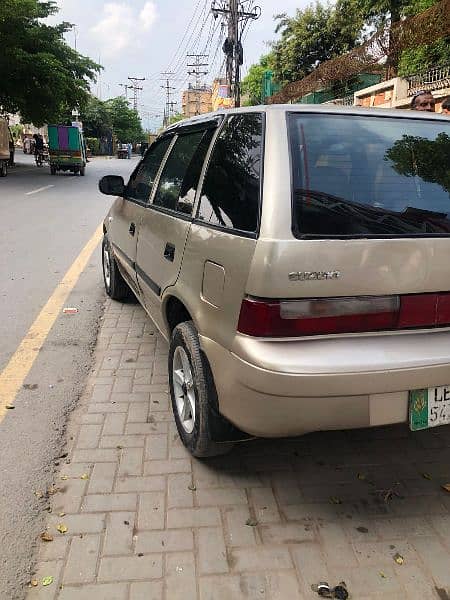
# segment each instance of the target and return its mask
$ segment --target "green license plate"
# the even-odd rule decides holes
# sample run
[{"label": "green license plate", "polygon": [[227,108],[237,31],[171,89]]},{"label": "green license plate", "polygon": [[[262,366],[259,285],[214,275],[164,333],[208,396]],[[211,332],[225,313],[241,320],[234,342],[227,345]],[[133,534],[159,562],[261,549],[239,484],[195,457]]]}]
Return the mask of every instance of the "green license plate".
[{"label": "green license plate", "polygon": [[425,389],[413,390],[409,392],[409,420],[410,430],[415,431],[425,429],[450,423],[450,385],[445,386],[441,386]]}]

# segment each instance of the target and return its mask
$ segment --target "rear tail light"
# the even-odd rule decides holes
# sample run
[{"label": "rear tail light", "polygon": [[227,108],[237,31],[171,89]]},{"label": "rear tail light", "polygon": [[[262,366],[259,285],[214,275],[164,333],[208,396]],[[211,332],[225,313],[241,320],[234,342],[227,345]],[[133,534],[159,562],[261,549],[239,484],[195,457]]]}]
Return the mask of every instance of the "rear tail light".
[{"label": "rear tail light", "polygon": [[302,299],[298,300],[264,300],[245,298],[242,303],[238,326],[239,332],[256,337],[289,337],[402,329],[408,328],[441,326],[450,324],[450,294],[422,294],[398,296],[346,297]]}]

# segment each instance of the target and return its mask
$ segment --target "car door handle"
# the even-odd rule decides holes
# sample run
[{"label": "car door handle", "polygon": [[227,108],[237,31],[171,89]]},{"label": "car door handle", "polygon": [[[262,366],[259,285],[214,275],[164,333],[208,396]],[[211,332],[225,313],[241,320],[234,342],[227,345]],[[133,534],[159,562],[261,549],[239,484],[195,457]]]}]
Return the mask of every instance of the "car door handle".
[{"label": "car door handle", "polygon": [[173,262],[175,257],[175,246],[167,242],[164,251],[164,258],[171,262]]},{"label": "car door handle", "polygon": [[132,222],[130,223],[129,232],[131,236],[133,236],[135,235],[136,227],[134,222]]}]

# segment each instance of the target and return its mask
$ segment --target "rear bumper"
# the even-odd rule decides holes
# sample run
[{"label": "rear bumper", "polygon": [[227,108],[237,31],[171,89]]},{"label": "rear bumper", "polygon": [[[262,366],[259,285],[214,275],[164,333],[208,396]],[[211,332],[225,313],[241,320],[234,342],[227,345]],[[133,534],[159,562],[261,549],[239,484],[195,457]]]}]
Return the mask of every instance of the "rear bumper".
[{"label": "rear bumper", "polygon": [[218,393],[220,412],[243,431],[256,436],[279,437],[320,430],[356,428],[403,422],[407,420],[408,390],[450,384],[450,331],[441,332],[333,339],[290,341],[266,341],[237,336],[231,352],[208,338],[201,337],[201,344],[210,362]]}]

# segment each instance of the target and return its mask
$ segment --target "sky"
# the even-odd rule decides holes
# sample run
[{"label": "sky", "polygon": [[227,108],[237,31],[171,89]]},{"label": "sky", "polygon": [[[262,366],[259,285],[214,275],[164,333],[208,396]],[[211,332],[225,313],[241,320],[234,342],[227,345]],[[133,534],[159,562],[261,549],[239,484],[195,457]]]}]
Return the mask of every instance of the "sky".
[{"label": "sky", "polygon": [[[173,110],[181,110],[181,92],[193,78],[189,78],[186,54],[200,53],[209,55],[204,61],[210,64],[202,69],[209,71],[202,82],[208,84],[219,75],[223,64],[223,57],[220,19],[214,20],[210,10],[213,0],[57,0],[60,11],[48,20],[52,23],[67,21],[75,25],[74,29],[66,35],[67,42],[81,53],[102,64],[104,68],[97,83],[92,86],[93,93],[104,100],[124,93],[124,88],[119,85],[129,83],[128,77],[145,77],[145,81],[139,83],[143,88],[138,97],[138,107],[144,128],[153,129],[161,124],[166,97],[166,92],[160,87],[166,82],[161,72],[171,72],[170,81],[172,100],[177,103]],[[278,13],[294,15],[297,8],[304,8],[309,0],[245,0],[244,5],[248,11],[257,5],[262,9],[260,18],[251,22],[244,34],[244,58],[243,75],[250,65],[258,61],[259,57],[269,49],[267,43],[276,38],[273,16]],[[223,2],[227,4],[224,0],[216,0],[217,5]]]}]

